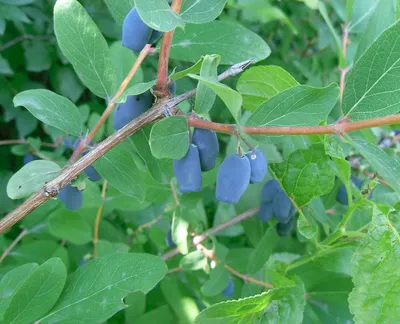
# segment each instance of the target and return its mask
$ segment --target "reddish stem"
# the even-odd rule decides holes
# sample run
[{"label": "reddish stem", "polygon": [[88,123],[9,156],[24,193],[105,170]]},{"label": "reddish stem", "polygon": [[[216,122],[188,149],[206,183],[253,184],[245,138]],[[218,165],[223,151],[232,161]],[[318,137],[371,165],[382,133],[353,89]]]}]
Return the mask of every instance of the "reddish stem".
[{"label": "reddish stem", "polygon": [[[367,120],[345,123],[338,123],[321,126],[265,126],[267,127],[245,126],[241,127],[242,131],[247,134],[272,135],[307,135],[330,134],[340,134],[352,132],[364,129],[400,123],[400,114],[380,117]],[[235,135],[235,125],[229,124],[222,124],[199,119],[192,116],[187,116],[189,126],[205,129],[213,130],[217,132]]]},{"label": "reddish stem", "polygon": [[[168,96],[170,94],[168,84],[168,67],[170,50],[174,33],[175,29],[165,33],[163,37],[161,47],[159,60],[158,67],[158,73],[157,80],[156,84],[157,94],[162,97]],[[182,4],[182,0],[174,0],[171,6],[171,8],[174,12],[178,14],[180,10]]]}]

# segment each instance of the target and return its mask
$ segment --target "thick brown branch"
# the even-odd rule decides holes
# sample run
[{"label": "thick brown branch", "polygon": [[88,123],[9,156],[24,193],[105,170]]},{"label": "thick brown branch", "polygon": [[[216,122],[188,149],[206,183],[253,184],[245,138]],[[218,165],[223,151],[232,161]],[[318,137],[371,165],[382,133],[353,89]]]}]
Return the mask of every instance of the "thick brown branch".
[{"label": "thick brown branch", "polygon": [[94,137],[101,127],[105,122],[116,106],[116,101],[126,89],[132,79],[141,65],[143,61],[152,50],[151,44],[147,44],[144,48],[140,53],[138,57],[130,71],[122,83],[114,96],[110,101],[107,107],[94,127],[90,132],[86,138],[82,140],[74,152],[70,159],[71,163],[75,162],[88,145],[90,144]]}]

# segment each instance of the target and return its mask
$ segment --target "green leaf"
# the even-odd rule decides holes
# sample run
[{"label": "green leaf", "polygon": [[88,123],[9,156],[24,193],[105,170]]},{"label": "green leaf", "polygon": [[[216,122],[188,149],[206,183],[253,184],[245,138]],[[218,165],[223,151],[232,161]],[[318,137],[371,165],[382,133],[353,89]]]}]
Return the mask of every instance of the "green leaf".
[{"label": "green leaf", "polygon": [[227,324],[248,323],[263,323],[261,320],[263,311],[275,300],[281,300],[289,295],[291,291],[290,286],[287,287],[272,289],[262,294],[246,298],[213,304],[201,312],[196,318],[195,322],[196,324],[221,323]]},{"label": "green leaf", "polygon": [[156,81],[157,80],[153,80],[153,81],[143,83],[139,83],[132,86],[128,88],[120,95],[116,101],[118,103],[122,103],[126,102],[128,96],[133,96],[141,94],[145,92],[153,87]]},{"label": "green leaf", "polygon": [[345,90],[343,96],[343,113],[353,120],[361,120],[393,114],[398,112],[400,105],[400,81],[397,77],[396,71],[400,66],[400,57],[398,54],[400,50],[400,23],[396,23],[381,34],[377,39],[357,62],[351,70],[347,77]]},{"label": "green leaf", "polygon": [[15,268],[6,273],[3,277],[0,282],[0,320],[2,320],[3,316],[9,305],[14,295],[19,289],[29,276],[38,268],[38,264],[34,263],[30,263]]},{"label": "green leaf", "polygon": [[[177,29],[174,36],[173,43],[171,47],[171,57],[180,60],[196,63],[201,57],[207,54],[217,54],[221,56],[221,64],[229,65],[244,61],[252,58],[256,61],[261,61],[270,55],[270,48],[261,37],[249,30],[236,23],[217,21],[201,25],[189,24],[183,30]],[[223,42],[215,42],[217,34],[219,39],[223,40]]]},{"label": "green leaf", "polygon": [[[324,88],[316,88],[301,85],[293,87],[279,93],[259,106],[246,122],[246,126],[310,126],[317,125],[321,122],[327,119],[329,114],[335,105],[339,96],[339,89],[336,84],[332,84]],[[280,138],[283,136],[272,136],[253,135],[252,137],[259,141],[269,142]]]},{"label": "green leaf", "polygon": [[52,85],[58,93],[68,98],[73,102],[77,102],[84,92],[85,88],[80,81],[77,76],[73,69],[69,66],[64,66],[62,67],[58,67],[51,73],[50,78]]},{"label": "green leaf", "polygon": [[184,271],[189,271],[200,270],[204,268],[207,264],[207,259],[203,251],[199,250],[191,252],[190,253],[186,255],[181,259],[179,267]]},{"label": "green leaf", "polygon": [[[110,52],[111,58],[116,74],[116,84],[118,85],[122,83],[132,68],[133,65],[137,59],[137,54],[127,48],[123,46],[121,41],[118,41],[111,44],[110,48]],[[127,88],[134,86],[136,84],[143,82],[144,77],[144,73],[141,65],[137,70],[134,76],[130,81]],[[124,1],[122,0],[121,3]]]},{"label": "green leaf", "polygon": [[153,155],[157,158],[181,159],[185,156],[189,148],[189,129],[187,119],[183,116],[172,116],[158,122],[152,127],[149,144]]},{"label": "green leaf", "polygon": [[221,263],[220,263],[215,266],[215,268],[211,269],[210,274],[209,280],[204,283],[201,288],[201,291],[203,295],[208,296],[214,296],[219,294],[225,289],[229,282],[230,277],[229,273]]},{"label": "green leaf", "polygon": [[189,74],[189,77],[201,81],[205,85],[214,91],[222,100],[228,108],[237,122],[240,119],[242,102],[242,98],[240,94],[231,88],[226,85],[214,80],[214,78],[207,77],[203,77],[195,75]]},{"label": "green leaf", "polygon": [[351,0],[353,1],[348,1],[347,5],[348,15],[350,12],[350,17],[347,18],[349,32],[358,33],[363,32],[367,25],[369,18],[376,8],[380,0]]},{"label": "green leaf", "polygon": [[318,8],[334,39],[336,46],[337,54],[339,58],[339,66],[343,68],[345,68],[346,64],[346,59],[343,54],[341,42],[339,37],[336,32],[335,28],[334,28],[327,11],[326,7],[324,3],[320,1],[318,4]]},{"label": "green leaf", "polygon": [[105,39],[96,25],[80,3],[76,0],[58,0],[55,5],[54,10],[54,28],[58,43],[64,55],[70,61],[82,82],[96,95],[102,98],[111,99],[116,85],[116,76],[111,59],[109,48]]},{"label": "green leaf", "polygon": [[99,240],[96,245],[96,250],[98,257],[101,257],[107,255],[119,253],[128,253],[130,249],[131,248],[127,245],[122,243],[116,242],[118,243],[114,243],[104,240]]},{"label": "green leaf", "polygon": [[274,287],[285,287],[289,285],[291,286],[290,293],[282,299],[272,301],[269,310],[265,312],[260,323],[266,323],[282,324],[291,323],[303,323],[303,315],[305,304],[305,299],[304,297],[305,293],[304,284],[296,277],[292,280],[291,280],[271,271],[271,275],[273,278]]},{"label": "green leaf", "polygon": [[305,237],[305,238],[309,240],[313,238],[317,234],[318,228],[316,224],[307,219],[304,213],[300,212],[299,215],[297,222],[297,226],[299,233]]},{"label": "green leaf", "polygon": [[53,307],[60,295],[64,287],[67,277],[67,273],[64,263],[58,258],[54,258],[47,261],[33,271],[31,275],[26,279],[13,296],[4,315],[4,323],[14,323],[27,324],[31,323],[47,313]]},{"label": "green leaf", "polygon": [[125,254],[114,254],[98,258],[77,269],[68,279],[66,286],[57,303],[51,311],[39,321],[43,324],[54,323],[66,323],[70,324],[79,323],[97,323],[105,321],[119,311],[126,307],[122,299],[131,292],[139,290],[145,293],[149,292],[166,274],[167,268],[164,262],[158,257],[142,253],[139,254],[131,253]]},{"label": "green leaf", "polygon": [[25,13],[21,9],[16,6],[10,5],[4,5],[0,4],[0,18],[3,18],[7,20],[11,20],[17,23],[23,22],[26,23],[31,23],[31,22]]},{"label": "green leaf", "polygon": [[360,140],[352,140],[351,143],[367,160],[370,164],[378,173],[382,178],[388,182],[393,189],[400,193],[400,163],[398,159],[394,158],[377,146],[366,141]]},{"label": "green leaf", "polygon": [[281,184],[288,196],[292,197],[296,204],[300,207],[304,206],[314,198],[329,193],[334,185],[335,175],[329,163],[330,159],[325,153],[323,144],[315,144],[306,149],[301,149],[291,153],[286,162],[280,165],[278,164],[271,165],[272,170],[276,173],[281,182]]},{"label": "green leaf", "polygon": [[251,254],[247,266],[247,273],[255,273],[261,269],[265,264],[268,260],[275,248],[278,242],[279,238],[274,227],[270,227],[265,233],[260,241],[257,246]]},{"label": "green leaf", "polygon": [[21,92],[14,97],[13,102],[16,107],[23,106],[33,115],[38,119],[44,123],[52,126],[72,135],[79,136],[82,134],[82,123],[78,108],[68,99],[48,90],[42,89],[37,89],[35,90],[29,90]]},{"label": "green leaf", "polygon": [[124,20],[126,16],[134,5],[134,0],[104,0],[112,16],[116,21],[116,22],[122,26]]},{"label": "green leaf", "polygon": [[[370,18],[366,29],[363,33],[357,48],[356,58],[359,58],[365,51],[376,39],[381,33],[392,25],[396,22],[396,10],[397,0],[384,0],[379,2],[376,8]],[[382,19],[383,16],[386,19]]]},{"label": "green leaf", "polygon": [[236,86],[243,99],[243,107],[248,110],[253,111],[263,103],[280,92],[290,88],[299,84],[289,73],[280,67],[276,66],[257,66],[243,72],[241,75]]},{"label": "green leaf", "polygon": [[[200,81],[197,86],[197,90],[195,100],[195,105],[194,110],[199,114],[203,114],[207,113],[211,109],[214,104],[216,97],[216,95],[214,91]],[[206,55],[203,59],[203,61],[200,72],[200,76],[216,82],[218,82],[217,75],[218,77],[218,66],[221,58],[217,55]]]},{"label": "green leaf", "polygon": [[133,152],[132,146],[126,143],[122,143],[112,149],[93,164],[95,167],[98,173],[114,187],[122,193],[128,196],[136,197],[141,202],[143,201],[146,193],[146,184],[144,179],[137,167],[131,152]]},{"label": "green leaf", "polygon": [[51,53],[47,45],[44,41],[37,40],[31,43],[24,48],[24,54],[26,62],[26,70],[32,72],[36,73],[48,70],[51,67],[52,61]]},{"label": "green leaf", "polygon": [[171,229],[172,240],[177,246],[179,250],[182,254],[187,254],[188,252],[188,244],[187,240],[188,236],[188,229],[189,225],[187,221],[181,217],[181,208],[178,206],[175,210],[173,215]]},{"label": "green leaf", "polygon": [[180,79],[188,75],[189,74],[196,74],[200,73],[203,61],[203,58],[200,59],[200,60],[195,63],[195,64],[184,70],[177,72],[176,73],[174,69],[173,73],[168,77],[172,80],[175,81]]},{"label": "green leaf", "polygon": [[147,25],[156,30],[166,32],[172,30],[177,27],[184,27],[185,24],[183,19],[173,11],[166,1],[162,0],[154,0],[150,1],[146,0],[135,0],[135,6],[141,18]]},{"label": "green leaf", "polygon": [[49,217],[47,223],[49,233],[58,238],[72,243],[78,245],[85,244],[92,241],[92,229],[90,225],[77,213],[72,211],[67,210],[64,208],[57,208]]},{"label": "green leaf", "polygon": [[16,173],[12,176],[7,185],[7,195],[12,199],[19,199],[24,198],[37,191],[43,187],[46,182],[48,182],[56,177],[61,168],[55,163],[51,161],[41,160],[37,160],[29,163],[24,166]]},{"label": "green leaf", "polygon": [[4,57],[0,55],[0,74],[6,75],[10,75],[14,74],[14,73],[8,62]]},{"label": "green leaf", "polygon": [[[231,219],[237,215],[234,205],[226,203],[219,202],[215,213],[213,219],[213,227],[217,226]],[[228,227],[220,231],[215,235],[220,236],[229,236],[234,237],[243,234],[243,229],[242,224],[239,223]],[[215,174],[214,177],[215,180]]]},{"label": "green leaf", "polygon": [[398,292],[400,288],[400,276],[399,272],[400,262],[400,239],[399,234],[387,218],[386,212],[375,206],[373,219],[368,231],[368,236],[354,254],[351,263],[351,270],[353,279],[354,287],[353,291],[349,294],[350,311],[355,317],[354,319],[356,323],[394,323],[400,321],[400,313],[395,310],[400,301]]},{"label": "green leaf", "polygon": [[178,320],[173,323],[194,323],[194,318],[198,315],[199,311],[198,307],[195,301],[192,296],[185,292],[185,288],[179,280],[170,276],[162,280],[160,287],[165,299],[173,310],[179,320]]},{"label": "green leaf", "polygon": [[152,125],[146,125],[138,130],[138,131],[129,138],[132,140],[139,154],[145,162],[149,171],[151,175],[157,182],[162,183],[169,183],[173,175],[172,165],[172,161],[168,159],[158,159],[154,157],[149,146],[150,136]]},{"label": "green leaf", "polygon": [[228,0],[183,0],[181,10],[181,16],[187,23],[198,24],[203,24],[212,21],[218,17],[221,13],[227,1]]}]

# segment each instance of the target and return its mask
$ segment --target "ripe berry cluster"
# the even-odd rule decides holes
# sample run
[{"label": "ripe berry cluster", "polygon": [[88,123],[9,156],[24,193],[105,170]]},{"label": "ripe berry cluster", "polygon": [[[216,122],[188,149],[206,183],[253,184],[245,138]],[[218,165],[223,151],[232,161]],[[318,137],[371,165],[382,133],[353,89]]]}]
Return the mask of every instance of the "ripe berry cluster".
[{"label": "ripe berry cluster", "polygon": [[296,212],[296,209],[289,198],[283,190],[277,180],[271,180],[265,184],[261,192],[261,203],[259,212],[258,216],[261,221],[266,222],[274,217],[278,222],[276,227],[277,231],[280,236],[286,236],[290,233],[293,228],[295,221],[294,216]]},{"label": "ripe berry cluster", "polygon": [[[218,171],[216,185],[216,198],[220,201],[233,204],[237,203],[245,191],[249,183],[261,182],[267,173],[267,162],[265,157],[261,150],[257,149],[245,155],[241,156],[235,153],[231,154],[225,158]],[[192,142],[185,156],[179,160],[174,160],[174,174],[178,182],[179,188],[182,193],[197,192],[201,191],[202,181],[202,172],[210,171],[215,167],[216,161],[219,151],[219,146],[217,137],[215,132],[210,130],[195,128],[192,137]]]}]

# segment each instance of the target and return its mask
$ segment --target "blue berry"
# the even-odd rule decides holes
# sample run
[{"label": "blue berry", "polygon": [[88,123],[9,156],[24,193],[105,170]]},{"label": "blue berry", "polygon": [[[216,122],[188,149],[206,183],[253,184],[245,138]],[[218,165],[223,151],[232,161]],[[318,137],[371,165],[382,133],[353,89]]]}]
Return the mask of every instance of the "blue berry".
[{"label": "blue berry", "polygon": [[144,48],[146,44],[148,44],[153,31],[150,27],[146,25],[140,17],[135,7],[131,9],[131,10],[125,18],[123,23],[122,36],[122,45],[136,52],[140,52]]},{"label": "blue berry", "polygon": [[228,284],[225,289],[224,289],[222,293],[223,293],[224,296],[228,298],[232,297],[232,296],[234,292],[234,284],[232,279],[230,277]]},{"label": "blue berry", "polygon": [[23,159],[23,165],[25,165],[37,159],[36,158],[35,156],[31,154],[28,154],[24,156]]},{"label": "blue berry", "polygon": [[83,196],[82,192],[77,189],[77,188],[70,185],[68,185],[60,191],[58,196],[61,201],[63,202],[67,209],[71,210],[75,210],[79,209],[82,205],[83,201]]},{"label": "blue berry", "polygon": [[259,210],[258,217],[261,221],[266,222],[267,222],[273,217],[274,213],[274,207],[273,202],[262,202]]},{"label": "blue berry", "polygon": [[136,96],[128,96],[128,97],[125,103],[119,105],[114,112],[114,129],[119,130],[131,121],[138,117],[149,109],[152,105],[154,97],[149,91],[144,93]]},{"label": "blue berry", "polygon": [[277,223],[276,228],[278,235],[282,237],[285,236],[289,235],[290,233],[293,229],[295,223],[295,219],[294,217],[290,217],[287,223]]},{"label": "blue berry", "polygon": [[250,161],[251,169],[250,183],[257,183],[262,182],[267,172],[267,170],[268,166],[267,161],[264,155],[260,149],[257,149],[253,152],[251,152],[247,154],[246,155]]},{"label": "blue berry", "polygon": [[239,201],[241,197],[247,188],[249,183],[251,170],[250,165],[249,159],[245,156],[241,157],[234,153],[225,158],[220,167],[218,171],[216,185],[216,197],[219,201],[228,203],[235,204]]},{"label": "blue berry", "polygon": [[277,193],[281,190],[280,185],[280,183],[276,180],[275,179],[268,181],[263,187],[261,193],[261,201],[264,202],[272,202],[274,199]]},{"label": "blue berry", "polygon": [[202,182],[202,178],[200,162],[199,153],[197,147],[191,144],[186,155],[182,159],[173,161],[174,174],[177,180],[181,193],[198,192],[201,190]]},{"label": "blue berry", "polygon": [[292,217],[291,216],[292,207],[293,207],[291,202],[289,198],[283,190],[280,190],[276,195],[273,202],[274,215],[276,219],[279,223],[283,223],[285,224],[289,222]]},{"label": "blue berry", "polygon": [[208,171],[212,170],[215,166],[217,157],[219,153],[219,145],[217,136],[215,132],[210,130],[195,128],[193,134],[192,138],[192,142],[196,145],[199,151],[200,161],[202,171]]}]

